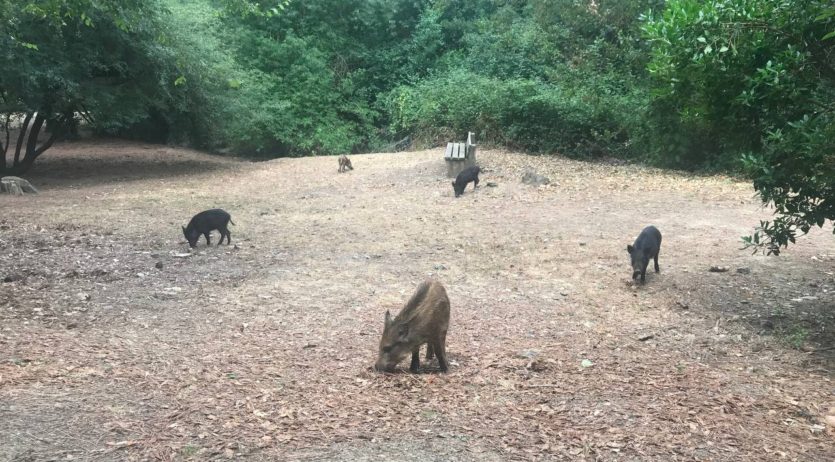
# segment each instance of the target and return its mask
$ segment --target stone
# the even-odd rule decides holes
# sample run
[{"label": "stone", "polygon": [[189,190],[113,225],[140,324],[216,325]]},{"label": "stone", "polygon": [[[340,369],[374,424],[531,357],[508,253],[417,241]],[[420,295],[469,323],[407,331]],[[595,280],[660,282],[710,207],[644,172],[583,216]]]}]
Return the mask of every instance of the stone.
[{"label": "stone", "polygon": [[529,169],[523,174],[521,181],[525,184],[536,186],[547,185],[551,183],[550,179],[544,176],[538,174],[534,171]]}]

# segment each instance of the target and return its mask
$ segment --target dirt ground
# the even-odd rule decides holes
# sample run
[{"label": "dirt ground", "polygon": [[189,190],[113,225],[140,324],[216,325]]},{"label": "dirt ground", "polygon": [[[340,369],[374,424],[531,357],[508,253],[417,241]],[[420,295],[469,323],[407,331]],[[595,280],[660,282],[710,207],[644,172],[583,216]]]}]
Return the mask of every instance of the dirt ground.
[{"label": "dirt ground", "polygon": [[[355,171],[338,175],[336,157],[285,159],[256,163],[214,157],[184,149],[111,141],[66,143],[49,150],[28,178],[42,193],[36,197],[0,197],[0,342],[0,460],[420,460],[835,460],[835,244],[830,225],[801,239],[778,258],[742,251],[739,238],[767,216],[748,184],[724,177],[699,177],[625,165],[596,164],[488,150],[480,153],[481,185],[455,200],[440,150],[351,156]],[[371,372],[386,309],[396,312],[424,278],[438,278],[447,288],[453,308],[447,344],[452,370],[444,376],[431,361],[420,374]],[[180,229],[194,213],[218,206],[233,214],[232,246],[187,248]],[[649,223],[663,232],[659,274],[649,273],[645,286],[633,287],[626,246]],[[528,165],[553,180],[550,186],[533,188],[518,181]],[[709,272],[710,266],[726,266],[728,272]]]}]

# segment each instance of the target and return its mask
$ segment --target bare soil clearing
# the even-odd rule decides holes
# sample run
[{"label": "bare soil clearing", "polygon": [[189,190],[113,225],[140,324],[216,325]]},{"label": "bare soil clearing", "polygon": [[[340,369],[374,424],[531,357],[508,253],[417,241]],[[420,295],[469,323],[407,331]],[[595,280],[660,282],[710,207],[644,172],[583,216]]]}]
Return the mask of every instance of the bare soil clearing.
[{"label": "bare soil clearing", "polygon": [[[766,215],[748,185],[723,177],[694,177],[632,166],[604,165],[486,150],[479,153],[483,186],[455,200],[440,151],[350,156],[356,170],[338,175],[337,157],[286,159],[256,163],[213,157],[189,150],[120,142],[86,142],[60,145],[49,151],[28,179],[42,192],[38,196],[0,197],[0,282],[0,327],[0,460],[180,460],[242,457],[251,460],[833,460],[835,433],[824,419],[835,412],[833,373],[835,334],[835,241],[826,229],[802,238],[781,257],[765,257],[740,250],[739,237]],[[447,345],[452,370],[446,375],[436,373],[435,361],[421,375],[371,373],[386,308],[395,313],[427,276],[443,281],[453,306]],[[190,255],[180,229],[194,213],[218,206],[232,214],[232,246],[200,247]],[[626,246],[649,223],[662,230],[661,274],[648,273],[646,286],[633,288]],[[551,185],[535,188],[519,183],[526,166],[551,178]],[[727,266],[728,273],[709,272],[710,266]]]}]

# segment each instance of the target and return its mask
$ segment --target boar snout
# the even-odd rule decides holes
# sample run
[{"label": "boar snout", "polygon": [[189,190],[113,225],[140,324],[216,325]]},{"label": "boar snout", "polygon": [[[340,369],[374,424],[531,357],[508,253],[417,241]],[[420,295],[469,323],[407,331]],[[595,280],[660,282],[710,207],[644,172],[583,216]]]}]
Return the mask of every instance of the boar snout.
[{"label": "boar snout", "polygon": [[395,370],[395,365],[387,364],[386,363],[379,360],[374,364],[374,369],[378,372],[393,373]]}]

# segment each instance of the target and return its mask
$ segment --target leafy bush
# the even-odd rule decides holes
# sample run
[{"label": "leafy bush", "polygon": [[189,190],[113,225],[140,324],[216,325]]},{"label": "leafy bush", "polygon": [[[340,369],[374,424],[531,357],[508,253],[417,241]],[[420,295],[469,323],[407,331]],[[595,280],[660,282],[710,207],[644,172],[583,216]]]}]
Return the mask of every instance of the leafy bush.
[{"label": "leafy bush", "polygon": [[833,160],[833,113],[835,106],[835,41],[823,39],[835,26],[831,5],[819,1],[759,0],[671,0],[662,13],[648,16],[644,31],[653,44],[650,70],[656,81],[656,94],[651,119],[659,140],[655,147],[656,156],[663,158],[668,147],[687,165],[713,165],[742,168],[754,178],[754,185],[765,203],[775,205],[777,217],[773,222],[763,222],[755,234],[746,238],[746,243],[774,253],[794,239],[797,232],[806,233],[813,226],[822,226],[826,220],[835,218]]}]

